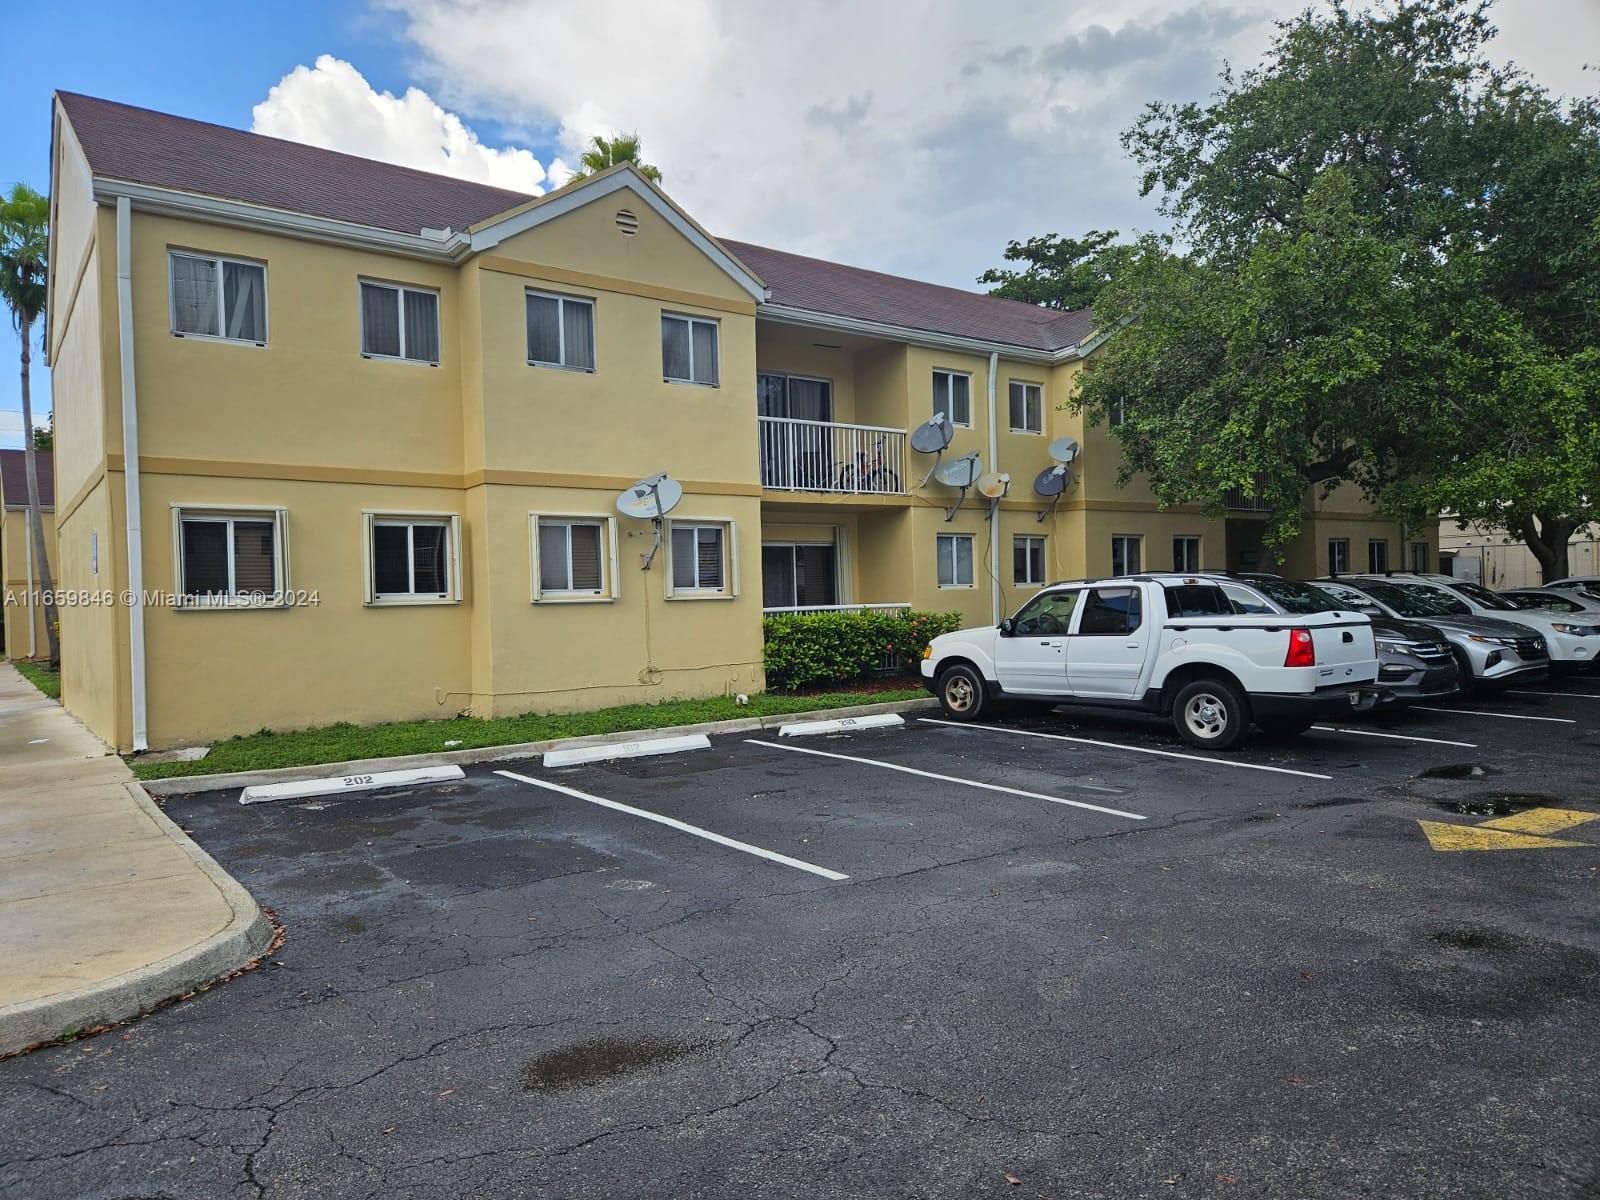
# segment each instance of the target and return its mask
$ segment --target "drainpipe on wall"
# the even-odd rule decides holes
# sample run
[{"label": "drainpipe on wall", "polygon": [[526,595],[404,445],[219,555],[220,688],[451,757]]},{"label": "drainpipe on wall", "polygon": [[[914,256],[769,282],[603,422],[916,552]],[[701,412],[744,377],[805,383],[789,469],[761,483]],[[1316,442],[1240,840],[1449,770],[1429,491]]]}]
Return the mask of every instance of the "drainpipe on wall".
[{"label": "drainpipe on wall", "polygon": [[142,567],[142,536],[139,449],[135,377],[131,267],[131,202],[125,195],[117,198],[117,290],[125,499],[127,530],[132,738],[133,752],[148,750],[145,646]]},{"label": "drainpipe on wall", "polygon": [[[1000,568],[1001,554],[999,524],[999,510],[996,506],[990,524],[990,564],[992,623],[998,625],[1002,618],[1002,593],[1000,581]],[[988,402],[988,441],[990,469],[996,471],[1000,469],[998,458],[997,413],[996,409],[997,389],[998,351],[990,353],[987,384]]]}]

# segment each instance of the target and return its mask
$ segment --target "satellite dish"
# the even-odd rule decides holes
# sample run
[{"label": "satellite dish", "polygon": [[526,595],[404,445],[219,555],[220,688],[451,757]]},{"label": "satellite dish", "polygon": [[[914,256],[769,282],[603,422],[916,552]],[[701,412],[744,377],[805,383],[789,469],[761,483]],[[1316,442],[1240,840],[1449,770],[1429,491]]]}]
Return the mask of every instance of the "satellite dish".
[{"label": "satellite dish", "polygon": [[919,486],[924,488],[939,466],[943,450],[948,447],[952,439],[954,430],[944,413],[939,412],[912,432],[910,442],[912,449],[919,453],[936,455],[934,465]]},{"label": "satellite dish", "polygon": [[992,521],[1000,503],[1008,492],[1011,479],[1009,473],[991,471],[983,474],[976,483],[976,491],[990,501],[988,519]]},{"label": "satellite dish", "polygon": [[974,452],[937,467],[933,476],[944,485],[960,489],[960,494],[955,504],[946,508],[946,522],[951,521],[964,500],[967,490],[974,485],[982,474],[982,464],[979,452]]},{"label": "satellite dish", "polygon": [[663,541],[663,519],[682,501],[683,487],[664,471],[636,482],[619,494],[616,503],[617,510],[624,516],[654,522],[654,541],[643,557],[642,568],[648,571]]},{"label": "satellite dish", "polygon": [[[1055,510],[1061,496],[1074,482],[1074,476],[1069,466],[1059,463],[1040,472],[1034,480],[1034,490],[1037,495],[1049,499],[1050,503],[1037,514],[1036,521],[1041,522]],[[1052,444],[1051,451],[1053,457],[1055,448]]]},{"label": "satellite dish", "polygon": [[1066,465],[1075,461],[1081,452],[1081,446],[1077,439],[1070,436],[1063,436],[1052,441],[1047,448],[1048,455],[1059,464]]}]

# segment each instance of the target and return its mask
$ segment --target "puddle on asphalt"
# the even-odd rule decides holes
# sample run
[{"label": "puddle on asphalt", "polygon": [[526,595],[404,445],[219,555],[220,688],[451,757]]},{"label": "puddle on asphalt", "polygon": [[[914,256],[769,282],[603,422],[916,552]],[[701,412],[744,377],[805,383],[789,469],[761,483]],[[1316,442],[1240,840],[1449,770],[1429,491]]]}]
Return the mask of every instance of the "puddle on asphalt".
[{"label": "puddle on asphalt", "polygon": [[1494,793],[1490,792],[1466,797],[1433,800],[1435,806],[1445,812],[1458,815],[1479,816],[1506,816],[1532,807],[1545,806],[1559,806],[1562,802],[1554,797],[1538,794],[1510,793]]},{"label": "puddle on asphalt", "polygon": [[1458,763],[1439,766],[1425,769],[1416,776],[1420,779],[1461,780],[1482,778],[1498,772],[1493,768],[1471,763]]},{"label": "puddle on asphalt", "polygon": [[671,1039],[643,1036],[634,1038],[604,1037],[589,1039],[550,1051],[529,1061],[523,1069],[523,1091],[561,1091],[593,1086],[707,1051],[718,1043],[708,1040]]}]

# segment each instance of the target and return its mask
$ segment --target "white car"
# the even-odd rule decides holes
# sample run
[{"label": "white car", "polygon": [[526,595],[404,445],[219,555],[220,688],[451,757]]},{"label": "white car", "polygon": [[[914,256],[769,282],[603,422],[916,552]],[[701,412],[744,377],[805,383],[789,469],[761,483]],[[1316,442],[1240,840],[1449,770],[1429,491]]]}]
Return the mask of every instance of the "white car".
[{"label": "white car", "polygon": [[1062,703],[1141,710],[1170,717],[1179,735],[1193,745],[1222,750],[1238,743],[1253,722],[1273,734],[1298,733],[1320,718],[1372,708],[1386,697],[1374,684],[1379,666],[1369,617],[1353,611],[1254,615],[1239,614],[1216,582],[1206,577],[1158,574],[1075,581],[1048,586],[1000,625],[961,630],[935,638],[924,651],[920,673],[950,718],[970,722],[1005,700],[1055,705]]},{"label": "white car", "polygon": [[1581,619],[1600,621],[1600,595],[1579,589],[1564,589],[1553,586],[1539,587],[1505,588],[1498,593],[1524,608],[1543,609],[1560,613],[1579,614]]},{"label": "white car", "polygon": [[1589,669],[1600,660],[1600,622],[1586,616],[1573,616],[1523,607],[1478,583],[1445,575],[1396,573],[1389,579],[1431,585],[1464,601],[1475,613],[1530,627],[1542,635],[1547,645],[1552,669]]}]

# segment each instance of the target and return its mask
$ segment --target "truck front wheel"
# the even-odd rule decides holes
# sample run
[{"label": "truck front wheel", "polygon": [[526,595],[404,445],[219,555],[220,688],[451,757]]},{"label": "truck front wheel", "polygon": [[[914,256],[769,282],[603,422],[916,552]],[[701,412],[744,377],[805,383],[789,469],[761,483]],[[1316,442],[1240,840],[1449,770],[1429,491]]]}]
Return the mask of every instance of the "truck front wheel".
[{"label": "truck front wheel", "polygon": [[987,694],[984,680],[974,668],[964,664],[957,664],[945,669],[939,676],[937,694],[940,703],[947,716],[959,721],[975,720],[987,707]]},{"label": "truck front wheel", "polygon": [[1234,685],[1221,679],[1200,679],[1185,685],[1175,697],[1172,713],[1173,723],[1178,734],[1191,745],[1214,750],[1229,749],[1239,742],[1248,728],[1250,721],[1246,700]]}]

